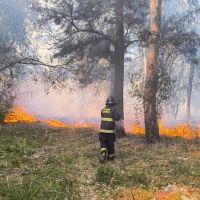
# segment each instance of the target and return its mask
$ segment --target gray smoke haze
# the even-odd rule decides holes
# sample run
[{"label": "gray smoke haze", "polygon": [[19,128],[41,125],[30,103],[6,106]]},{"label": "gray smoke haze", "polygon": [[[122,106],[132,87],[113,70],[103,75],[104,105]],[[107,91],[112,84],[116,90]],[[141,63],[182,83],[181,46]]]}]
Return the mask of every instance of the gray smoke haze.
[{"label": "gray smoke haze", "polygon": [[[83,121],[100,122],[100,115],[101,109],[105,106],[105,102],[109,94],[109,84],[104,84],[104,89],[100,94],[95,94],[95,90],[91,87],[79,90],[69,93],[69,91],[60,91],[50,90],[48,96],[45,91],[45,87],[41,84],[37,84],[37,85],[30,81],[31,82],[22,83],[19,89],[19,93],[16,100],[16,105],[22,106],[26,111],[31,113],[42,118],[54,118],[63,119],[67,121]],[[125,96],[125,118],[129,127],[135,121],[134,106],[133,108],[134,103],[132,97],[131,99],[127,93]]]},{"label": "gray smoke haze", "polygon": [[25,15],[26,5],[25,0],[1,0],[0,3],[0,38],[2,41],[6,41],[11,40],[20,41],[23,39],[24,35],[24,31]]}]

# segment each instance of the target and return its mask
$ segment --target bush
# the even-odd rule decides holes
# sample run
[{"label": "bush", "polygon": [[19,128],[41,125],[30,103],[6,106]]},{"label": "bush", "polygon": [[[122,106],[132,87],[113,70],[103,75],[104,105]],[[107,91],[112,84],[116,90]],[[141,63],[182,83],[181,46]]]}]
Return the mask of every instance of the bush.
[{"label": "bush", "polygon": [[[12,90],[13,86],[10,82],[10,84],[6,82],[13,81],[9,79],[9,80],[6,79],[5,81],[4,78],[2,82],[0,85],[0,123],[3,123],[6,115],[10,110],[12,108],[14,99],[15,98],[13,94],[12,95]],[[0,74],[0,78],[1,80],[1,76]]]},{"label": "bush", "polygon": [[12,108],[12,103],[10,104],[4,105],[6,104],[1,104],[1,101],[0,104],[0,123],[3,123],[6,115],[10,110],[11,106]]}]

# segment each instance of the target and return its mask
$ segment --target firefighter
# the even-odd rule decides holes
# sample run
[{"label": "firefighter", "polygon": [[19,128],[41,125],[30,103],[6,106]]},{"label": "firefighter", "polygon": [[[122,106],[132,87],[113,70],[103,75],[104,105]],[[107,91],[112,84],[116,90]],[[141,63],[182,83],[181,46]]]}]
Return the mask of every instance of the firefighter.
[{"label": "firefighter", "polygon": [[121,116],[117,110],[116,105],[117,105],[114,98],[111,96],[106,100],[106,104],[105,108],[102,109],[101,114],[101,124],[99,138],[100,143],[101,147],[101,153],[100,162],[103,163],[108,160],[114,160],[115,156],[115,152],[114,145],[116,139],[115,130],[115,121],[117,121],[121,120]]}]

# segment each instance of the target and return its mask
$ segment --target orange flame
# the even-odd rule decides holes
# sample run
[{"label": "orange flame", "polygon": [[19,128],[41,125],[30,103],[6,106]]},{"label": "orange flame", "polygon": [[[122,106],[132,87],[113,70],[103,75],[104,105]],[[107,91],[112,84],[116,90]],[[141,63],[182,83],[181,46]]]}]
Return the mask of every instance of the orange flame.
[{"label": "orange flame", "polygon": [[[200,137],[200,124],[198,127],[194,128],[189,124],[188,123],[184,123],[177,125],[173,127],[165,127],[162,121],[161,120],[158,122],[160,135],[172,136],[173,137],[178,136],[183,137],[189,139],[196,137]],[[131,133],[139,134],[143,134],[145,133],[145,129],[139,124],[134,124],[132,127]]]},{"label": "orange flame", "polygon": [[[24,111],[24,109],[19,106],[15,106],[6,116],[4,122],[9,123],[23,122],[27,122],[31,123],[38,122],[44,123],[50,126],[60,128],[98,128],[99,126],[100,125],[94,123],[88,122],[79,122],[66,124],[58,120],[52,119],[40,119]],[[175,137],[173,136],[178,136],[183,137],[189,139],[196,137],[200,137],[200,124],[195,128],[193,128],[190,124],[186,123],[184,123],[177,125],[173,127],[165,127],[162,121],[161,120],[158,122],[159,126],[159,130],[161,135],[165,135]],[[139,134],[145,134],[145,130],[139,123],[132,125],[132,129],[131,129],[130,133]]]},{"label": "orange flame", "polygon": [[72,123],[71,128],[85,128],[98,127],[98,125],[93,123],[87,122],[78,122],[73,124]]},{"label": "orange flame", "polygon": [[80,122],[72,124],[66,124],[58,120],[52,119],[41,119],[37,118],[30,114],[26,112],[19,106],[15,106],[6,116],[4,122],[9,123],[26,122],[32,123],[37,122],[45,123],[46,124],[53,127],[62,128],[93,128],[97,127],[97,125],[92,123],[86,122]]},{"label": "orange flame", "polygon": [[38,121],[38,119],[32,115],[27,113],[19,106],[15,106],[6,116],[4,122],[8,123],[23,122],[21,121],[28,122],[34,122]]},{"label": "orange flame", "polygon": [[42,122],[49,125],[53,127],[64,128],[69,128],[69,126],[62,122],[54,119],[49,119],[45,120],[42,120]]}]

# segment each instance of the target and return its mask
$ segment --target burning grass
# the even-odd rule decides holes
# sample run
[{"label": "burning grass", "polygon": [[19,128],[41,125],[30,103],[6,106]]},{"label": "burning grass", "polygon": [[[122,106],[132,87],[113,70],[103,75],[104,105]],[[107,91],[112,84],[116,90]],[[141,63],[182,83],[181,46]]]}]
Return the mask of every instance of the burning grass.
[{"label": "burning grass", "polygon": [[35,122],[39,120],[34,116],[30,114],[25,112],[22,107],[18,106],[14,106],[16,107],[13,107],[12,111],[7,114],[5,119],[4,122],[9,123],[23,122],[32,122],[30,123]]},{"label": "burning grass", "polygon": [[45,124],[51,127],[60,128],[93,128],[98,127],[98,124],[87,122],[82,122],[70,123],[68,124],[55,119],[41,119],[27,112],[20,106],[15,106],[6,116],[4,122],[7,123],[16,123],[20,122],[31,123],[36,123],[36,122]]},{"label": "burning grass", "polygon": [[[182,123],[178,125],[170,127],[165,127],[163,122],[160,120],[158,124],[159,125],[159,129],[160,135],[163,135],[173,137],[178,137],[176,136],[182,137],[188,139],[197,138],[195,137],[200,137],[200,125],[199,125],[196,127],[192,127],[190,124],[186,123]],[[129,132],[136,134],[145,134],[145,129],[139,124],[135,124],[132,126],[132,130]]]},{"label": "burning grass", "polygon": [[[99,124],[96,123],[86,122],[65,123],[55,119],[41,119],[31,114],[26,112],[23,108],[19,106],[15,106],[7,115],[4,121],[6,123],[16,123],[20,122],[31,123],[40,123],[56,128],[74,128],[78,129],[85,128],[99,128]],[[161,135],[169,136],[171,137],[175,137],[179,136],[188,139],[197,138],[195,137],[200,137],[200,124],[193,128],[190,124],[186,123],[182,123],[178,125],[171,127],[165,127],[162,121],[160,119],[159,124],[159,130]],[[136,123],[132,125],[132,129],[128,132],[135,134],[144,135],[145,131],[144,129],[141,125]]]},{"label": "burning grass", "polygon": [[[89,129],[57,129],[45,128],[42,126],[31,126],[20,124],[13,126],[2,127],[0,133],[0,199],[67,199],[71,200],[82,199],[86,200],[125,199],[133,199],[133,195],[136,200],[162,200],[167,199],[174,200],[178,200],[185,196],[193,200],[199,200],[200,176],[200,141],[196,139],[194,140],[188,140],[181,138],[162,138],[161,142],[156,144],[150,145],[145,144],[143,136],[137,135],[131,135],[117,142],[116,147],[117,159],[112,163],[101,165],[98,162],[98,158],[99,146],[98,142],[97,131]],[[121,160],[121,155],[124,155],[125,170]],[[173,185],[171,190],[169,185]]]}]

